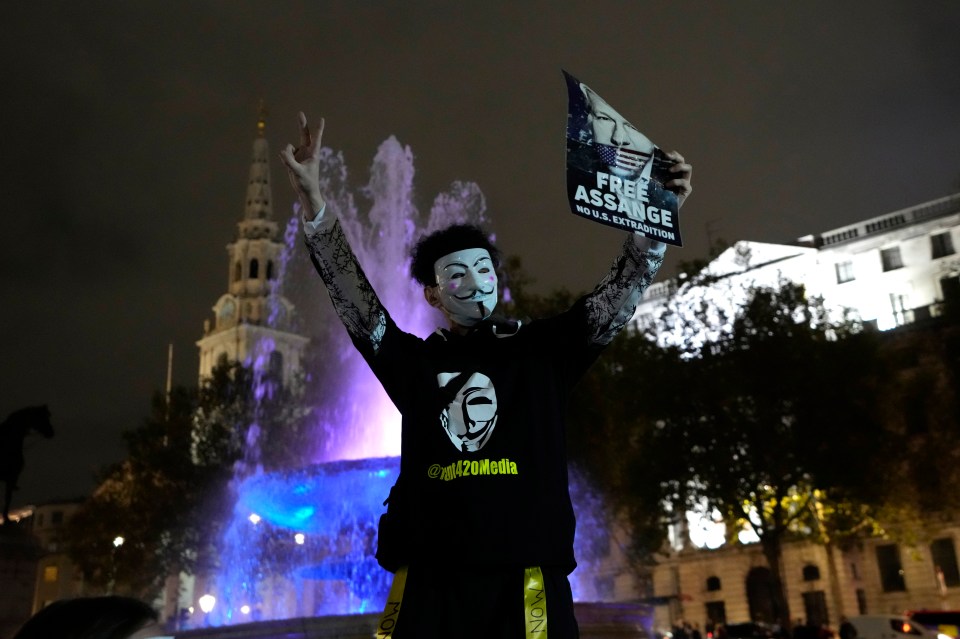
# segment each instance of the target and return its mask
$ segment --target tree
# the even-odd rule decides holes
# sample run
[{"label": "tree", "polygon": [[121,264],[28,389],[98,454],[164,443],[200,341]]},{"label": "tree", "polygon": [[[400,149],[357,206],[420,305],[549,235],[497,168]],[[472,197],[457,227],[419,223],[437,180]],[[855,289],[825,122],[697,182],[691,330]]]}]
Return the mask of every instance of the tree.
[{"label": "tree", "polygon": [[[757,534],[778,585],[783,541],[801,538],[828,546],[826,554],[866,537],[883,535],[907,542],[915,538],[918,513],[947,509],[960,499],[951,488],[960,477],[956,446],[960,406],[960,330],[954,320],[936,330],[882,335],[867,331],[844,314],[831,316],[820,299],[808,297],[802,285],[784,281],[777,286],[757,287],[718,298],[746,300],[740,309],[702,301],[690,314],[673,313],[683,344],[656,343],[664,332],[627,330],[612,342],[573,392],[568,425],[570,460],[589,473],[613,513],[626,513],[634,543],[629,550],[639,576],[664,543],[668,525],[683,516],[688,507],[719,509],[731,532],[748,526]],[[567,309],[576,296],[565,290],[535,296],[518,262],[512,261],[508,286],[516,308],[536,318]],[[686,287],[714,285],[719,278],[702,274],[686,277]],[[780,584],[776,615],[788,623],[791,617]]]},{"label": "tree", "polygon": [[[181,571],[191,574],[214,559],[223,528],[230,515],[234,500],[230,490],[230,479],[262,467],[272,468],[303,464],[304,411],[298,381],[287,387],[269,374],[260,375],[236,363],[218,366],[199,389],[175,388],[168,397],[158,393],[153,399],[151,415],[142,426],[124,434],[128,453],[126,460],[102,471],[98,488],[67,525],[68,552],[92,586],[109,591],[119,588],[145,598],[158,592],[167,576]],[[113,543],[120,536],[124,542]]]},{"label": "tree", "polygon": [[883,420],[875,400],[883,374],[877,339],[848,320],[832,321],[820,300],[808,298],[802,285],[782,281],[778,287],[755,287],[748,291],[746,304],[732,315],[706,304],[697,310],[696,320],[716,327],[714,340],[667,347],[648,383],[656,379],[658,393],[649,393],[643,410],[654,426],[639,430],[636,450],[642,463],[631,464],[630,488],[645,509],[655,500],[662,517],[676,516],[687,509],[703,508],[719,510],[731,531],[748,525],[758,536],[774,580],[774,621],[790,622],[791,616],[783,590],[781,568],[782,544],[787,537],[820,535],[817,513],[824,513],[824,503],[835,496],[836,511],[854,512],[842,506],[846,502],[877,504],[882,483],[875,460],[884,454],[878,447]]},{"label": "tree", "polygon": [[191,458],[191,437],[196,398],[194,389],[176,388],[168,399],[158,392],[153,399],[151,415],[141,427],[124,434],[129,455],[126,460],[103,471],[98,487],[92,496],[70,520],[65,537],[71,557],[80,568],[87,583],[108,591],[114,590],[120,584],[139,596],[155,592],[166,575],[183,566],[189,566],[193,539],[200,536],[197,528],[211,522],[209,518],[193,519],[209,487],[209,477],[203,477]]},{"label": "tree", "polygon": [[960,497],[954,489],[960,480],[960,453],[955,444],[960,435],[960,395],[957,391],[960,380],[960,326],[955,315],[948,314],[933,320],[903,327],[886,337],[885,350],[895,373],[883,394],[885,411],[888,415],[889,427],[900,443],[899,454],[891,458],[887,465],[896,490],[894,501],[905,511],[909,505],[914,513],[938,513],[943,517],[960,507]]}]

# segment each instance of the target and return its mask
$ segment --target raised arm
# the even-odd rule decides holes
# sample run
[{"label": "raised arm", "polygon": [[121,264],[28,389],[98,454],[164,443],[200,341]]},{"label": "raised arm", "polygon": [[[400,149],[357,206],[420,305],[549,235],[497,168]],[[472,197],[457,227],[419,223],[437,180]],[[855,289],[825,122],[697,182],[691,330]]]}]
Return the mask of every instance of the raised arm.
[{"label": "raised arm", "polygon": [[[621,252],[615,260],[608,274],[585,299],[585,306],[589,328],[588,341],[600,345],[607,345],[631,319],[644,292],[656,275],[664,259],[666,244],[632,233],[625,241]],[[675,162],[670,171],[675,177],[664,185],[676,194],[680,207],[692,190],[692,166],[676,151],[665,154]]]},{"label": "raised arm", "polygon": [[315,136],[311,135],[305,114],[299,113],[300,143],[296,148],[289,144],[279,153],[287,170],[291,183],[300,200],[305,241],[312,262],[323,280],[337,313],[354,342],[369,349],[372,354],[377,354],[387,325],[387,314],[355,256],[335,214],[328,209],[320,191],[320,152],[324,123],[322,119]]}]

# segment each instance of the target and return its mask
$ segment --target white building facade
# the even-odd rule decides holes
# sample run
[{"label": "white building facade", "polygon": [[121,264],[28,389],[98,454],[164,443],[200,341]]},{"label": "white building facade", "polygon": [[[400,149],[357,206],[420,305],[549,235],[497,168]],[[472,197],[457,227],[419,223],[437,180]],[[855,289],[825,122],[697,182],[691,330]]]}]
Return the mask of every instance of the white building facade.
[{"label": "white building facade", "polygon": [[[705,272],[714,278],[708,286],[679,286],[675,280],[657,282],[649,288],[639,306],[636,318],[641,325],[647,325],[659,317],[665,304],[679,297],[697,301],[705,297],[722,304],[725,299],[732,309],[743,297],[744,288],[753,285],[774,285],[782,278],[805,284],[808,294],[822,296],[828,308],[847,308],[867,324],[883,331],[939,314],[945,302],[960,300],[960,258],[955,250],[960,243],[960,193],[950,196],[825,232],[800,238],[794,244],[775,244],[741,241],[726,250],[708,265]],[[669,333],[672,327],[662,327]]]},{"label": "white building facade", "polygon": [[[960,302],[960,193],[783,244],[739,241],[706,266],[703,282],[661,281],[649,287],[634,319],[641,328],[655,329],[662,342],[673,343],[691,339],[710,340],[709,330],[696,334],[662,322],[670,313],[706,299],[724,310],[736,311],[751,286],[775,286],[783,279],[805,284],[808,294],[822,297],[827,309],[846,309],[872,329],[887,330],[941,315],[946,305]],[[960,574],[956,551],[960,525],[943,523],[931,526],[927,537],[908,547],[881,539],[870,539],[853,548],[841,550],[801,541],[784,544],[782,574],[792,619],[838,627],[841,615],[901,613],[911,609],[960,609]],[[770,596],[771,576],[759,543],[733,543],[710,549],[692,543],[685,527],[673,547],[666,549],[653,570],[653,595],[664,604],[654,607],[654,629],[666,630],[683,621],[705,628],[719,622],[777,621]]]}]

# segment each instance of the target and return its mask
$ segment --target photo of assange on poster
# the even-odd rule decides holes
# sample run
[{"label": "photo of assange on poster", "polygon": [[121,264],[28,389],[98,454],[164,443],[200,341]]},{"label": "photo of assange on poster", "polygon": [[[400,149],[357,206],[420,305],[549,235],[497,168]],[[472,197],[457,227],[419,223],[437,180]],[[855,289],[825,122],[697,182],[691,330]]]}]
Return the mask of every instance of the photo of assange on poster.
[{"label": "photo of assange on poster", "polygon": [[567,190],[572,212],[576,215],[599,223],[634,232],[676,246],[682,246],[677,197],[663,185],[674,177],[668,171],[674,162],[594,91],[564,70],[569,99],[567,130]]}]

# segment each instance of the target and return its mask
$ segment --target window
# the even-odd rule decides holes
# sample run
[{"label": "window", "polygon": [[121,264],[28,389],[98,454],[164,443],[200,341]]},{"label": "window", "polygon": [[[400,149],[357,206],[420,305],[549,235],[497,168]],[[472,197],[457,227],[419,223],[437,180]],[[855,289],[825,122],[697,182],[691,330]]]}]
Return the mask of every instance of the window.
[{"label": "window", "polygon": [[706,591],[717,591],[721,589],[721,581],[719,577],[715,576],[711,576],[706,579]]},{"label": "window", "polygon": [[802,576],[804,581],[815,581],[820,579],[820,574],[819,567],[812,564],[808,564],[803,567],[802,572]]},{"label": "window", "polygon": [[855,278],[852,261],[839,262],[835,265],[837,282],[839,284],[854,280]]},{"label": "window", "polygon": [[259,261],[255,258],[251,259],[249,269],[249,279],[257,279],[259,275]]},{"label": "window", "polygon": [[955,254],[952,238],[949,232],[944,232],[931,236],[931,242],[932,258],[935,259],[946,256]]},{"label": "window", "polygon": [[884,272],[898,269],[903,267],[902,259],[899,246],[881,250],[882,269]]},{"label": "window", "polygon": [[954,275],[950,277],[940,278],[940,284],[943,301],[948,305],[956,305],[960,304],[960,278]]},{"label": "window", "polygon": [[931,555],[935,570],[942,571],[944,584],[945,586],[950,587],[960,586],[960,570],[958,570],[958,566],[954,542],[953,538],[944,538],[935,540],[930,544]]},{"label": "window", "polygon": [[45,566],[43,570],[43,582],[56,582],[58,579],[58,566],[54,565]]},{"label": "window", "polygon": [[909,301],[906,295],[894,293],[890,293],[889,297],[893,316],[898,327],[914,321],[912,310],[909,307]]},{"label": "window", "polygon": [[266,273],[266,280],[273,280],[275,276],[274,271],[274,265],[272,260],[268,260],[267,264]]},{"label": "window", "polygon": [[858,611],[859,614],[862,615],[868,614],[866,595],[864,588],[857,588],[856,591],[856,595]]},{"label": "window", "polygon": [[275,350],[270,353],[268,367],[269,375],[277,380],[282,379],[284,364],[283,354]]},{"label": "window", "polygon": [[718,624],[725,624],[726,622],[725,605],[723,601],[714,601],[705,603],[706,611],[706,615],[708,622],[711,626]]},{"label": "window", "polygon": [[64,515],[63,511],[56,510],[51,513],[51,525],[55,525],[54,526],[62,524]]},{"label": "window", "polygon": [[825,593],[821,591],[802,592],[803,602],[808,626],[819,627],[823,624],[829,623],[825,598]]},{"label": "window", "polygon": [[881,545],[876,547],[876,555],[880,574],[882,590],[888,592],[906,591],[906,587],[904,579],[904,573],[901,562],[899,549],[897,545],[893,544]]}]

